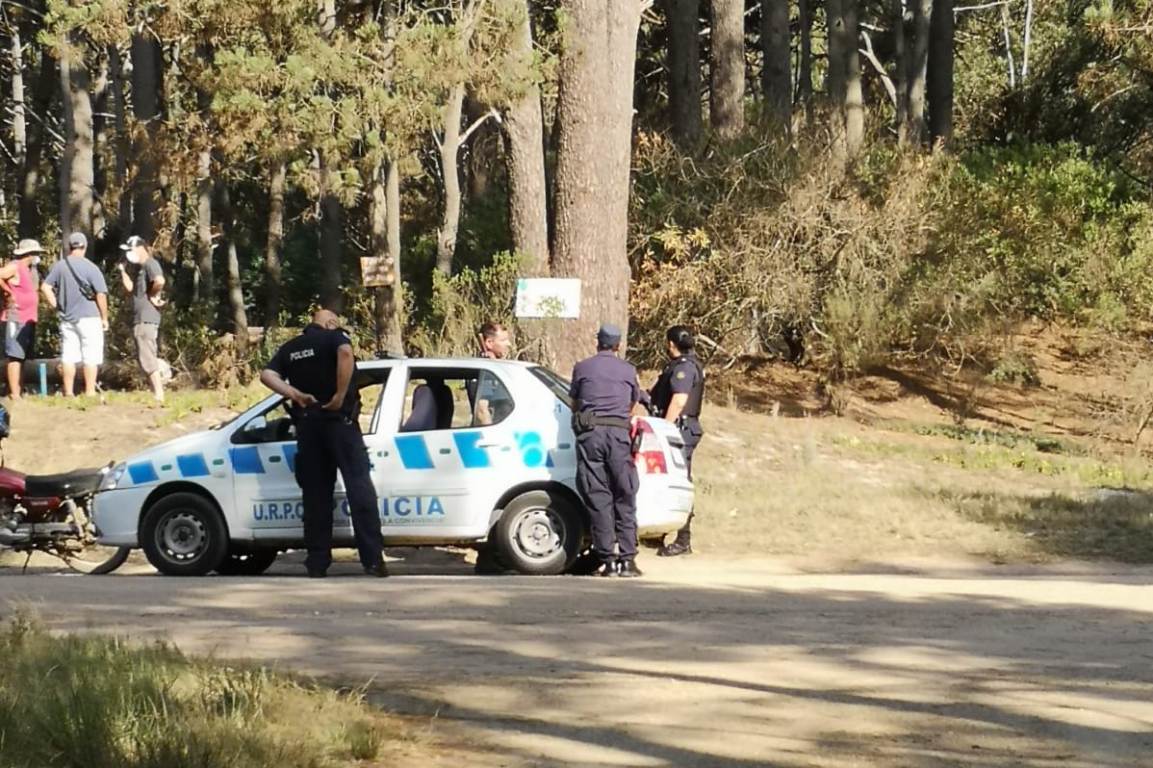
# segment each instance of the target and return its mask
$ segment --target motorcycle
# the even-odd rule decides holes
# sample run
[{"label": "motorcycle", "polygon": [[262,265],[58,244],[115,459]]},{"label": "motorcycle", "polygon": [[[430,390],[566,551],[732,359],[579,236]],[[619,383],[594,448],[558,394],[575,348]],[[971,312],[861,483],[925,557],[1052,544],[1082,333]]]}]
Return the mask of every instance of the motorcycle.
[{"label": "motorcycle", "polygon": [[[108,547],[97,544],[97,531],[89,513],[92,499],[109,468],[83,470],[51,475],[26,475],[3,466],[3,459],[0,453],[0,552],[6,549],[28,555],[23,566],[26,570],[33,553],[42,552],[58,558],[75,571],[96,575],[111,573],[126,561],[131,551],[128,547]],[[0,444],[9,434],[9,420],[7,411],[0,405]]]}]

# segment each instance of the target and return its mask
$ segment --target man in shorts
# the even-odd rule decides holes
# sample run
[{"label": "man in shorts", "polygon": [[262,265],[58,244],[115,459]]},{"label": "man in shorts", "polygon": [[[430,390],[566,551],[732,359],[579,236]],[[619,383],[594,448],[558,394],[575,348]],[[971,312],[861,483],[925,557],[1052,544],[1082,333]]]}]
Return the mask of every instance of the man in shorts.
[{"label": "man in shorts", "polygon": [[136,346],[138,363],[150,383],[155,400],[161,404],[164,400],[164,377],[158,347],[158,332],[161,319],[161,309],[165,303],[162,294],[165,283],[162,267],[152,253],[149,245],[140,236],[131,236],[121,248],[125,255],[125,261],[119,262],[117,266],[123,288],[132,298],[134,323],[133,334]]},{"label": "man in shorts", "polygon": [[71,233],[68,239],[68,254],[53,265],[40,288],[48,304],[58,312],[60,329],[64,395],[68,397],[73,396],[77,364],[83,365],[85,395],[96,396],[98,367],[104,363],[104,335],[108,328],[107,284],[103,275],[97,266],[86,258],[87,238],[83,233]]},{"label": "man in shorts", "polygon": [[10,397],[14,400],[20,398],[22,393],[22,377],[24,361],[33,357],[38,315],[39,289],[39,274],[37,268],[44,251],[36,240],[24,239],[19,242],[10,261],[0,268],[0,285],[6,295],[5,322],[5,353],[7,357],[7,377]]}]

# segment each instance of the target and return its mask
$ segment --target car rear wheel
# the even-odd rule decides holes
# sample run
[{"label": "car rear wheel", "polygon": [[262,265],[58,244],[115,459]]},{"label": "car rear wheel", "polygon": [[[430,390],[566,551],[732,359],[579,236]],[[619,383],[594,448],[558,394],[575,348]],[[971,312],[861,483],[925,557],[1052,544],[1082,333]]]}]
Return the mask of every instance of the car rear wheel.
[{"label": "car rear wheel", "polygon": [[249,551],[231,551],[216,569],[217,574],[228,576],[253,576],[263,574],[275,561],[279,553],[277,549],[258,549]]},{"label": "car rear wheel", "polygon": [[146,513],[141,529],[141,544],[149,562],[162,574],[184,576],[202,576],[218,568],[228,554],[229,541],[226,527],[219,512],[209,500],[195,493],[179,492],[160,498]]},{"label": "car rear wheel", "polygon": [[578,556],[584,533],[584,527],[579,513],[563,496],[543,490],[534,490],[519,495],[507,504],[492,533],[492,541],[500,561],[520,573],[532,575],[552,575],[562,573]]}]

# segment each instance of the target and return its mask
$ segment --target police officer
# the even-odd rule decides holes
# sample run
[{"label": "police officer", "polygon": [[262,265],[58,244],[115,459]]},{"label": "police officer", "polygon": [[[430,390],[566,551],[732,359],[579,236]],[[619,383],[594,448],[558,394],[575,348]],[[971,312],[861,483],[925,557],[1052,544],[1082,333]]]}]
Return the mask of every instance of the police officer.
[{"label": "police officer", "polygon": [[324,578],[332,560],[331,552],[335,482],[338,468],[343,478],[361,564],[369,576],[385,577],[389,575],[384,560],[377,495],[371,478],[369,460],[358,420],[360,405],[359,393],[352,380],[356,364],[349,337],[340,329],[337,317],[329,310],[319,310],[301,335],[283,344],[261,373],[261,382],[290,401],[289,411],[295,425],[298,445],[294,471],[302,492],[304,537],[308,553],[305,563],[309,577]]},{"label": "police officer", "polygon": [[577,437],[577,484],[591,517],[594,556],[599,563],[595,575],[606,576],[638,577],[642,575],[635,563],[637,548],[636,494],[639,483],[631,448],[632,410],[641,397],[635,367],[618,357],[622,333],[615,325],[603,325],[597,335],[597,354],[576,364],[572,372],[570,395],[573,399],[573,427]]},{"label": "police officer", "polygon": [[[692,477],[692,456],[704,433],[699,420],[704,393],[705,379],[703,369],[695,353],[695,340],[690,329],[682,324],[669,327],[666,336],[666,350],[669,360],[650,393],[652,405],[657,414],[674,423],[680,430],[684,444],[684,452],[690,480]],[[667,557],[691,554],[691,524],[694,513],[690,512],[688,520],[678,532],[674,541],[658,550],[658,555]]]}]

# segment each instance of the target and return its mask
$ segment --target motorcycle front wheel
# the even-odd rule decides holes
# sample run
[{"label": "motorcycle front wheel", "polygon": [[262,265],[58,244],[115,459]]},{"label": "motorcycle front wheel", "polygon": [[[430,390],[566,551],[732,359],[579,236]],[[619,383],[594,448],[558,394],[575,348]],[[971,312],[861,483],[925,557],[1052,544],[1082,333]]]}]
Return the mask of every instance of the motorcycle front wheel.
[{"label": "motorcycle front wheel", "polygon": [[78,572],[90,575],[102,575],[110,573],[120,567],[128,558],[132,549],[128,547],[115,547],[93,544],[76,551],[71,551],[58,555],[71,568]]}]

